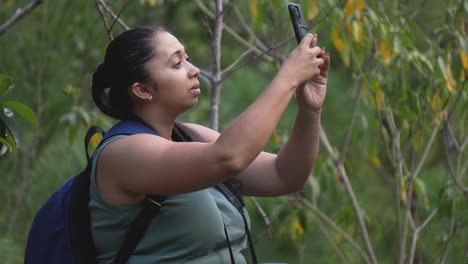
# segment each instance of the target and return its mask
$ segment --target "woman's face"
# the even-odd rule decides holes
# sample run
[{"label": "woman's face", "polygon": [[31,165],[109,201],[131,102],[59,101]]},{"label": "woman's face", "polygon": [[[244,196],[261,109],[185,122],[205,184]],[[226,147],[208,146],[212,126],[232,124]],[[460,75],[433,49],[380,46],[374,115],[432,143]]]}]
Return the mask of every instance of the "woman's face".
[{"label": "woman's face", "polygon": [[170,111],[174,111],[181,112],[185,111],[196,104],[201,91],[199,82],[197,76],[201,71],[189,62],[189,58],[182,44],[172,35],[166,32],[156,33],[156,55],[149,63],[148,68],[152,77],[154,82],[154,89],[153,93],[155,103]]}]

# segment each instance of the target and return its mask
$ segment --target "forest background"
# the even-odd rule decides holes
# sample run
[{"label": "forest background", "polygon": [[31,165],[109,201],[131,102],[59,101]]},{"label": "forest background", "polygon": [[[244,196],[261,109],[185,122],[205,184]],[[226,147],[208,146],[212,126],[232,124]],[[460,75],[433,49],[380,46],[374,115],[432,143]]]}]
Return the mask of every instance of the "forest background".
[{"label": "forest background", "polygon": [[[468,104],[466,87],[468,70],[468,0],[401,0],[391,1],[369,0],[303,0],[292,2],[301,3],[311,33],[318,33],[320,46],[326,47],[332,58],[327,97],[322,113],[321,147],[316,165],[303,192],[278,198],[246,198],[252,220],[253,235],[260,260],[302,263],[468,263],[468,199],[467,154]],[[277,71],[285,57],[296,45],[287,10],[287,1],[276,0],[195,0],[73,1],[1,0],[0,5],[0,177],[0,260],[4,263],[22,263],[29,228],[36,212],[53,191],[86,165],[82,142],[86,129],[94,123],[109,128],[115,121],[102,115],[93,104],[90,94],[90,78],[97,65],[101,62],[108,40],[127,27],[143,25],[162,25],[176,35],[186,47],[194,63],[202,69],[202,94],[198,106],[183,116],[183,121],[199,123],[221,131],[258,96]],[[273,135],[267,149],[276,153],[289,136],[297,106],[292,102]],[[20,19],[14,20],[22,12],[26,14]]]}]

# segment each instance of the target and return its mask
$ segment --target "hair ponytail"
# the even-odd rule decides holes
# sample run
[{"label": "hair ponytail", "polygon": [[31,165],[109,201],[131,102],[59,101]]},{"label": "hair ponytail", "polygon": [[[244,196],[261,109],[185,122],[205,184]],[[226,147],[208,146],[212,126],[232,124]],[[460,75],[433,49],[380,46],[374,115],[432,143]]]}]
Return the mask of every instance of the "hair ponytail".
[{"label": "hair ponytail", "polygon": [[92,96],[95,103],[98,108],[105,114],[110,116],[114,118],[119,118],[115,114],[113,110],[111,105],[109,93],[110,87],[110,82],[104,64],[100,64],[95,71],[92,76]]}]

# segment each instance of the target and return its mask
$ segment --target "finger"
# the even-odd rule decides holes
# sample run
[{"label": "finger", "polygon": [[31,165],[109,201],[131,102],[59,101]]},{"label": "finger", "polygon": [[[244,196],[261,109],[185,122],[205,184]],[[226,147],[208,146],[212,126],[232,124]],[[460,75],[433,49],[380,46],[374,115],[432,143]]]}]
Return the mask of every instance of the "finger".
[{"label": "finger", "polygon": [[318,57],[320,54],[322,50],[320,49],[322,48],[317,47],[313,47],[315,48],[310,49],[310,55],[313,57]]},{"label": "finger", "polygon": [[303,38],[300,43],[299,46],[303,47],[304,48],[309,48],[311,45],[314,38],[314,37],[311,33],[307,33]]},{"label": "finger", "polygon": [[312,48],[316,46],[317,44],[318,38],[317,34],[313,34],[314,38],[312,40],[310,48],[311,47]]},{"label": "finger", "polygon": [[317,58],[315,61],[316,65],[319,67],[323,65],[325,61],[323,58]]},{"label": "finger", "polygon": [[319,58],[323,58],[326,54],[325,47],[324,49],[322,46],[321,51],[317,56]]},{"label": "finger", "polygon": [[322,66],[321,64],[320,70],[321,68],[321,75],[326,78],[328,76],[329,66],[330,68],[331,59],[330,54],[327,52],[323,59],[324,62]]}]

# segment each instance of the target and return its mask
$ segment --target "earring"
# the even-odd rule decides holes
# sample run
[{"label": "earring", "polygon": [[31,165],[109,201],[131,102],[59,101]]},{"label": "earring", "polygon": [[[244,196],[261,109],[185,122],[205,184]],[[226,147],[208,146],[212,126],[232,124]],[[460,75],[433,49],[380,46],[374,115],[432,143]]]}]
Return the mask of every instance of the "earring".
[{"label": "earring", "polygon": [[153,96],[151,94],[148,99],[149,101],[153,101]]}]

